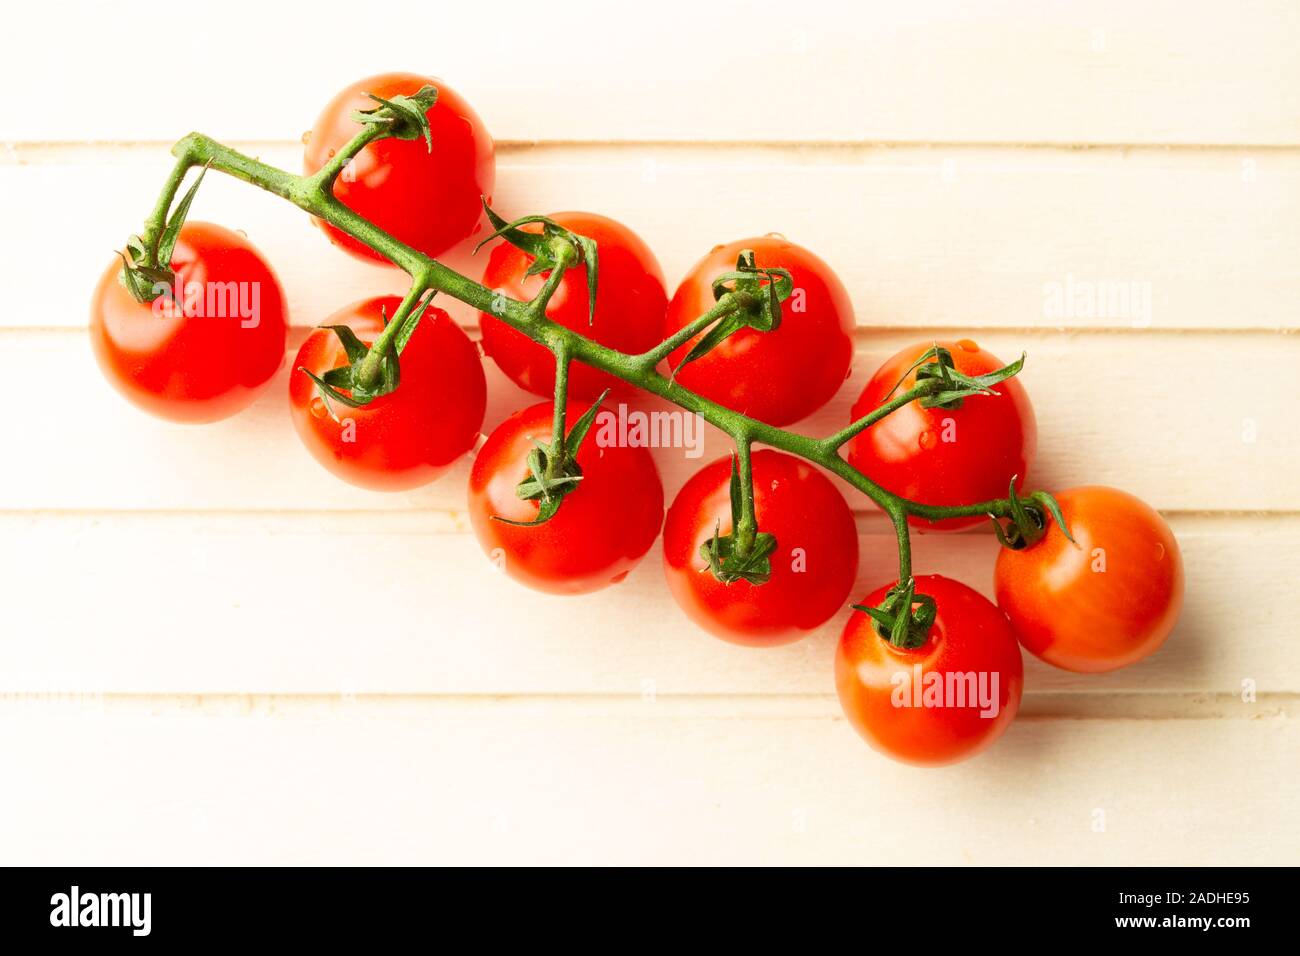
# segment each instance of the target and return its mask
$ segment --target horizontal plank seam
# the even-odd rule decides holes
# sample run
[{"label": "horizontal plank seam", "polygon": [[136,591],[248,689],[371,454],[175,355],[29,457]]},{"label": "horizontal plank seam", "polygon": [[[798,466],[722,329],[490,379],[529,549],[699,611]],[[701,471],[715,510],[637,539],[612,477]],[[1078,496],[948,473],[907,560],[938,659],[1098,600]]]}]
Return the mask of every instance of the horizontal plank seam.
[{"label": "horizontal plank seam", "polygon": [[[820,149],[845,151],[907,149],[993,150],[1002,149],[1080,152],[1099,151],[1194,152],[1198,151],[1277,152],[1300,151],[1300,141],[1247,143],[1223,141],[1193,142],[1148,142],[1045,140],[913,140],[845,139],[771,140],[643,139],[611,140],[558,139],[554,140],[499,140],[494,143],[498,153],[533,151],[553,149],[630,148],[653,148],[683,150],[700,147],[734,150],[761,149]],[[157,149],[167,152],[183,134],[178,134],[176,140],[55,140],[7,141],[0,145],[0,164],[13,163],[13,154],[24,151],[57,153],[101,149]],[[243,152],[300,147],[299,140],[247,140],[226,138],[227,144]]]},{"label": "horizontal plank seam", "polygon": [[[859,325],[853,331],[860,347],[870,343],[863,340],[883,336],[905,336],[942,339],[981,336],[1021,336],[1041,338],[1067,336],[1073,337],[1086,336],[1178,336],[1181,340],[1191,336],[1219,337],[1226,336],[1274,337],[1295,335],[1300,329],[1300,312],[1297,312],[1296,327],[1279,326],[1215,327],[1183,326],[1012,326],[910,326]],[[64,335],[85,335],[87,325],[0,325],[0,336],[17,334]],[[317,326],[293,323],[290,330],[300,336]],[[477,330],[471,324],[467,330],[476,334]],[[291,342],[290,349],[296,349],[297,345]]]},{"label": "horizontal plank seam", "polygon": [[[107,709],[137,712],[252,717],[353,711],[361,715],[365,708],[393,710],[472,709],[507,711],[610,710],[618,716],[707,719],[745,719],[749,718],[843,720],[834,694],[721,694],[715,693],[659,694],[652,698],[637,694],[587,693],[163,693],[86,693],[19,690],[0,691],[0,711],[90,711]],[[1289,719],[1300,710],[1300,692],[1259,693],[1256,700],[1246,703],[1236,693],[1181,691],[1025,691],[1021,712],[1022,720],[1154,720]]]},{"label": "horizontal plank seam", "polygon": [[[394,519],[404,517],[467,519],[467,513],[460,509],[431,506],[413,506],[398,508],[341,508],[337,509],[253,508],[121,508],[0,508],[0,519],[63,518],[129,518],[133,517],[186,519],[198,516],[242,518],[285,518],[304,521],[333,518],[374,519]],[[1178,522],[1213,523],[1229,523],[1251,518],[1266,518],[1271,524],[1300,520],[1300,509],[1254,509],[1244,510],[1159,508],[1161,514]],[[943,536],[993,534],[992,529],[980,525],[947,533]],[[881,526],[879,533],[892,535],[884,518],[872,509],[859,512],[859,518],[879,519]]]}]

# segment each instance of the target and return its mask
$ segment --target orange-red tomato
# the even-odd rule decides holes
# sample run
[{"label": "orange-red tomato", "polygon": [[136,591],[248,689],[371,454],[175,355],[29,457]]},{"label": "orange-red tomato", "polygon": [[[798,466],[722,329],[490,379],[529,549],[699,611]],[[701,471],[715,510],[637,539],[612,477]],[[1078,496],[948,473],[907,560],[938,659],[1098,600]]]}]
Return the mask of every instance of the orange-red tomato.
[{"label": "orange-red tomato", "polygon": [[[427,114],[432,142],[431,150],[423,137],[412,140],[385,138],[364,147],[335,182],[334,195],[340,202],[401,241],[430,256],[436,257],[481,230],[482,197],[491,198],[495,177],[494,143],[472,106],[443,81],[417,74],[395,72],[361,79],[341,91],[327,104],[307,138],[304,157],[304,173],[314,174],[363,129],[351,114],[379,106],[366,92],[387,99],[415,93],[426,84],[438,88],[438,98]],[[362,259],[386,261],[377,253],[330,224],[317,221],[333,243]]]},{"label": "orange-red tomato", "polygon": [[[873,748],[900,761],[920,765],[943,765],[966,759],[990,745],[1007,729],[1017,712],[1023,688],[1023,667],[1020,649],[1004,615],[992,603],[966,585],[935,574],[916,578],[916,593],[935,597],[938,613],[925,644],[915,649],[900,649],[878,635],[871,617],[855,610],[844,629],[838,648],[835,667],[838,695],[848,720]],[[884,599],[889,588],[881,588],[859,603],[874,607]]]},{"label": "orange-red tomato", "polygon": [[729,492],[731,460],[725,457],[703,468],[686,483],[669,509],[664,530],[664,570],[674,599],[698,625],[723,640],[750,646],[772,646],[796,641],[846,607],[858,564],[858,539],[854,517],[837,488],[817,468],[793,456],[771,450],[760,450],[751,455],[758,530],[775,535],[778,547],[771,556],[771,578],[760,586],[741,580],[725,585],[709,572],[699,549],[719,530],[724,536],[733,530]]},{"label": "orange-red tomato", "polygon": [[[594,317],[590,310],[586,266],[578,265],[568,269],[547,306],[546,317],[603,345],[629,354],[644,352],[659,343],[667,300],[662,271],[652,251],[631,229],[607,217],[585,212],[559,212],[548,216],[562,226],[595,241],[598,249],[598,283]],[[555,361],[553,353],[492,315],[479,313],[484,351],[517,385],[540,396],[554,395]],[[484,272],[483,284],[514,299],[529,300],[539,292],[550,272],[526,275],[534,259],[522,250],[503,242],[493,249]],[[632,385],[574,360],[569,370],[568,393],[571,398],[596,399],[607,387],[620,396],[633,392]],[[527,225],[527,231],[540,231],[540,226]]]},{"label": "orange-red tomato", "polygon": [[1095,486],[1070,489],[1055,496],[1076,544],[1071,544],[1054,521],[1040,540],[1021,550],[1002,549],[995,567],[996,598],[1025,648],[1048,663],[1075,672],[1104,672],[1131,664],[1157,651],[1173,629],[1183,605],[1184,575],[1179,546],[1167,524],[1155,510],[1130,494],[1111,488]]},{"label": "orange-red tomato", "polygon": [[210,422],[225,418],[247,407],[267,385],[284,360],[288,316],[284,293],[274,272],[259,252],[243,235],[211,223],[189,221],[182,228],[170,262],[177,279],[173,292],[148,303],[138,303],[121,282],[122,261],[115,259],[102,276],[91,300],[90,333],[95,355],[107,379],[134,404],[162,418],[180,422]]},{"label": "orange-red tomato", "polygon": [[[917,400],[906,404],[855,437],[849,445],[847,457],[852,465],[887,490],[926,505],[966,505],[1005,496],[1012,477],[1017,476],[1022,487],[1036,451],[1037,433],[1035,416],[1026,391],[1016,377],[993,386],[997,394],[966,397],[959,408],[923,408]],[[886,361],[869,381],[851,411],[850,420],[858,420],[892,397],[916,384],[916,371],[903,375],[934,342],[926,342],[904,349]],[[1006,364],[968,340],[938,344],[951,352],[956,370],[973,377],[995,371]],[[982,515],[931,522],[915,517],[910,520],[914,526],[929,529],[952,530],[986,521]]]},{"label": "orange-red tomato", "polygon": [[[339,336],[327,328],[313,329],[300,348],[289,383],[290,407],[295,427],[305,446],[324,467],[348,482],[368,489],[389,491],[415,488],[433,481],[473,447],[483,421],[486,399],[485,378],[477,348],[444,310],[428,306],[399,357],[400,383],[397,389],[357,409],[333,401],[333,416],[311,379],[298,369],[305,368],[318,376],[349,363]],[[381,296],[355,302],[330,316],[323,325],[348,325],[367,346],[382,332],[384,315],[392,319],[400,305],[399,297]]]},{"label": "orange-red tomato", "polygon": [[[828,264],[807,249],[777,236],[762,236],[719,245],[692,267],[677,289],[666,312],[665,336],[675,333],[716,305],[711,285],[718,276],[734,270],[741,250],[754,250],[756,266],[789,269],[795,293],[782,305],[782,322],[774,331],[762,332],[747,327],[736,332],[703,357],[683,367],[675,378],[681,385],[723,405],[770,424],[782,427],[806,417],[827,403],[849,375],[853,354],[854,311],[847,290]],[[695,340],[670,355],[669,366],[677,368]]]},{"label": "orange-red tomato", "polygon": [[[600,421],[599,417],[575,456],[582,475],[577,487],[566,495],[557,513],[541,526],[521,527],[492,519],[497,516],[518,522],[535,520],[539,510],[538,501],[521,499],[515,489],[529,475],[527,456],[537,442],[551,442],[553,404],[548,402],[521,409],[496,428],[476,455],[468,486],[468,511],[480,546],[510,577],[537,590],[571,595],[593,591],[621,582],[651,547],[663,524],[664,492],[654,460],[645,447],[599,444]],[[585,406],[571,402],[566,412],[569,429],[588,410]]]}]

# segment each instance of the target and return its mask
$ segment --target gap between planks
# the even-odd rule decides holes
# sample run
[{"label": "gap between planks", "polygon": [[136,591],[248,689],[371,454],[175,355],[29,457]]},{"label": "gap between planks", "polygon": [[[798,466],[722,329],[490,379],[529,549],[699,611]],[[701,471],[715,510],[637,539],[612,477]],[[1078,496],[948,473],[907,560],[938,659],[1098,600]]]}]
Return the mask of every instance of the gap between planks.
[{"label": "gap between planks", "polygon": [[[629,719],[844,720],[834,694],[659,694],[654,696],[610,694],[194,694],[113,693],[93,694],[0,691],[0,713],[10,722],[29,716],[37,718],[54,713],[80,713],[88,717],[130,714],[156,716],[187,714],[207,718],[284,718],[293,719],[401,717],[440,712],[514,713],[522,717],[558,714]],[[1234,694],[1186,692],[1030,691],[1024,693],[1018,720],[1290,720],[1300,712],[1300,693],[1261,693],[1249,703]]]},{"label": "gap between planks", "polygon": [[[641,148],[684,153],[703,147],[713,151],[817,151],[842,155],[885,150],[936,150],[957,151],[1030,150],[1048,152],[1117,151],[1127,153],[1215,152],[1248,154],[1300,152],[1300,145],[1284,143],[1248,144],[1216,143],[1142,143],[1108,142],[1068,143],[1045,141],[976,142],[955,140],[711,140],[705,139],[675,140],[653,139],[620,141],[565,139],[540,141],[498,140],[494,143],[498,158],[510,162],[515,156],[569,150],[633,151]],[[0,141],[0,165],[102,161],[104,152],[169,154],[176,140],[78,141]],[[249,155],[301,147],[297,140],[233,140],[224,141],[228,146]]]}]

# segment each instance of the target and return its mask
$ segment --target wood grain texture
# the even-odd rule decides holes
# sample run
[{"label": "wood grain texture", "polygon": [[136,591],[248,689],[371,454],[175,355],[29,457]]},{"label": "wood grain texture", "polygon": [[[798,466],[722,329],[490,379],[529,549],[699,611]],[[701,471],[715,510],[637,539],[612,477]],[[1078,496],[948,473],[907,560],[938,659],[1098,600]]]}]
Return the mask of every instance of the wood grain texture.
[{"label": "wood grain texture", "polygon": [[[619,218],[641,234],[660,257],[670,289],[715,244],[777,230],[826,257],[850,290],[861,326],[926,330],[933,327],[1176,329],[1293,329],[1300,325],[1300,150],[1097,148],[1085,150],[966,147],[781,147],[626,144],[577,146],[535,145],[501,149],[497,203],[507,215],[589,208]],[[52,304],[46,291],[100,272],[150,207],[171,163],[164,144],[130,147],[18,146],[0,160],[0,210],[24,226],[0,234],[0,256],[19,261],[31,246],[61,249],[12,288],[0,326],[83,327],[87,319],[79,296]],[[289,295],[291,321],[309,328],[359,294],[404,291],[403,274],[341,256],[287,203],[216,174],[207,178],[191,214],[244,230],[276,267]],[[271,163],[296,171],[301,161],[301,145],[253,143],[244,148]],[[98,210],[71,234],[49,210],[49,196]],[[474,259],[461,249],[447,260],[472,276],[481,276],[486,252]]]},{"label": "wood grain texture", "polygon": [[[1300,420],[1292,412],[1294,369],[1300,362],[1300,337],[1278,334],[1067,334],[1044,331],[981,333],[978,343],[1008,361],[1024,349],[1029,356],[1022,379],[1034,402],[1040,430],[1039,462],[1028,480],[1050,488],[1102,483],[1124,487],[1162,509],[1205,511],[1300,510],[1300,484],[1293,479]],[[82,333],[0,331],[0,351],[24,357],[9,372],[15,394],[42,393],[42,415],[17,415],[9,426],[9,444],[22,467],[0,470],[0,499],[8,509],[76,510],[461,509],[464,502],[465,464],[423,490],[389,495],[359,491],[324,473],[299,444],[287,412],[288,359],[270,390],[242,415],[204,428],[165,423],[140,413],[113,392],[98,373]],[[848,423],[852,403],[872,371],[900,347],[924,340],[919,332],[863,333],[853,377],[825,408],[798,426],[810,434],[829,434]],[[729,453],[730,446],[720,432],[709,429],[695,459],[683,448],[655,450],[670,495],[705,462]],[[516,409],[541,400],[515,387],[488,362],[489,404],[486,431]],[[93,480],[82,467],[68,467],[71,449],[77,462],[93,463]],[[66,383],[55,391],[41,390],[41,382]],[[862,497],[842,485],[856,504]]]},{"label": "wood grain texture", "polygon": [[[1276,864],[1299,860],[1300,484],[1300,420],[1293,411],[1300,354],[1300,7],[1292,2],[961,2],[661,3],[629,31],[620,10],[581,0],[540,21],[514,8],[388,3],[385,22],[426,23],[344,56],[339,34],[373,29],[373,11],[340,2],[309,18],[296,7],[235,0],[170,7],[165,24],[184,61],[142,99],[124,92],[121,57],[135,22],[109,3],[26,5],[9,12],[0,75],[0,343],[9,407],[0,448],[0,633],[0,855],[5,863],[865,863]],[[284,405],[288,369],[244,415],[204,429],[163,424],[131,409],[98,376],[84,335],[88,289],[156,198],[173,140],[195,127],[292,170],[317,108],[347,81],[396,66],[442,75],[474,103],[499,141],[496,204],[507,214],[591,208],[627,221],[656,249],[671,287],[712,244],[775,229],[825,256],[849,286],[860,324],[855,374],[832,404],[799,427],[815,434],[839,429],[868,374],[902,345],[965,335],[1008,360],[1023,350],[1041,438],[1033,485],[1114,484],[1163,509],[1182,545],[1189,584],[1183,621],[1158,655],[1117,674],[1083,677],[1027,661],[1023,715],[991,752],[958,768],[917,772],[874,755],[840,717],[830,667],[839,620],[792,647],[752,653],[699,633],[670,602],[655,549],[622,586],[567,602],[507,582],[481,554],[463,515],[466,462],[426,490],[387,496],[353,490],[321,471],[296,442]],[[244,230],[278,268],[292,307],[292,344],[344,302],[404,287],[402,275],[338,255],[295,209],[216,175],[206,181],[193,213]],[[917,570],[950,574],[988,593],[996,542],[985,532],[915,538]],[[894,575],[895,548],[884,522],[855,496],[862,552],[858,595]],[[668,493],[729,445],[709,431],[699,458],[657,450]],[[531,400],[489,366],[488,428]],[[448,261],[472,275],[482,266],[460,249]]]},{"label": "wood grain texture", "polygon": [[[397,513],[0,515],[0,578],[6,582],[6,629],[15,637],[0,644],[0,690],[112,693],[182,693],[675,694],[831,694],[833,649],[848,609],[803,642],[760,652],[725,644],[696,629],[673,605],[662,576],[657,545],[624,583],[587,597],[568,599],[534,594],[503,577],[481,552],[462,514]],[[1272,569],[1300,566],[1300,518],[1183,517],[1173,520],[1187,567],[1187,606],[1179,626],[1159,654],[1138,665],[1104,676],[1074,675],[1028,660],[1028,693],[1241,693],[1246,680],[1261,693],[1300,692],[1300,663],[1290,622],[1300,617],[1300,600],[1292,579]],[[997,543],[988,533],[916,537],[917,571],[948,574],[990,595]],[[853,598],[859,598],[897,575],[894,543],[882,520],[866,519],[860,540],[861,564]],[[66,582],[76,600],[51,600],[51,581]]]},{"label": "wood grain texture", "polygon": [[52,705],[20,704],[5,711],[5,721],[40,729],[0,736],[0,759],[18,785],[0,791],[0,839],[9,863],[101,864],[582,863],[1006,864],[1034,860],[1088,864],[1277,864],[1295,861],[1297,778],[1268,773],[1294,757],[1300,738],[1295,719],[1275,713],[1242,720],[1018,720],[990,752],[952,769],[918,770],[887,762],[864,747],[844,721],[813,713],[758,707],[730,716],[651,703],[457,702],[296,704],[281,697],[273,702]]},{"label": "wood grain texture", "polygon": [[[633,20],[595,0],[574,0],[560,17],[538,16],[516,0],[481,6],[395,1],[385,5],[385,23],[403,25],[366,50],[340,46],[346,37],[375,28],[372,10],[336,0],[303,17],[299,7],[248,0],[198,1],[168,9],[166,37],[185,48],[184,69],[174,82],[150,84],[147,108],[108,79],[122,74],[121,52],[138,39],[137,26],[109,4],[48,5],[27,10],[15,36],[57,36],[61,47],[55,70],[42,43],[12,43],[0,92],[6,138],[25,140],[171,140],[201,118],[207,132],[218,137],[279,138],[308,129],[328,96],[356,78],[396,67],[438,75],[470,98],[498,140],[832,141],[1296,144],[1300,139],[1300,65],[1293,53],[1300,13],[1288,0],[1237,2],[1095,0],[1085,6],[1029,0],[924,0],[908,3],[808,0],[795,10],[777,1],[708,3],[665,0]],[[77,111],[33,108],[28,77],[40,76],[42,102],[83,104]]]}]

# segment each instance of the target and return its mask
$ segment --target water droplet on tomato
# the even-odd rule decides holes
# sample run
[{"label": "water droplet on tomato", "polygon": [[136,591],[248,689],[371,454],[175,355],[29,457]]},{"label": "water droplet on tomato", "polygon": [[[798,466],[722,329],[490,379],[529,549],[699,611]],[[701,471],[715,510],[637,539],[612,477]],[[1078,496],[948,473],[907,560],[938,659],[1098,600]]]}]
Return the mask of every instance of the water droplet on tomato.
[{"label": "water droplet on tomato", "polygon": [[972,339],[961,339],[955,344],[962,350],[968,352],[975,352],[979,351],[979,346]]},{"label": "water droplet on tomato", "polygon": [[309,403],[309,409],[311,414],[318,419],[322,419],[328,416],[328,410],[324,401],[319,395],[312,397]]},{"label": "water droplet on tomato", "polygon": [[1166,551],[1166,549],[1163,543],[1156,543],[1156,553],[1157,561],[1163,561]]},{"label": "water droplet on tomato", "polygon": [[926,450],[934,448],[939,440],[935,430],[927,428],[920,433],[918,437],[918,444],[921,449]]},{"label": "water droplet on tomato", "polygon": [[783,233],[777,232],[769,232],[765,234],[765,237],[777,239],[783,241],[788,241]]}]

